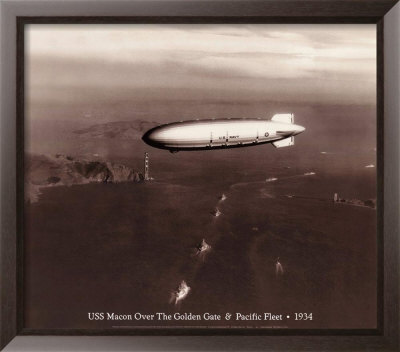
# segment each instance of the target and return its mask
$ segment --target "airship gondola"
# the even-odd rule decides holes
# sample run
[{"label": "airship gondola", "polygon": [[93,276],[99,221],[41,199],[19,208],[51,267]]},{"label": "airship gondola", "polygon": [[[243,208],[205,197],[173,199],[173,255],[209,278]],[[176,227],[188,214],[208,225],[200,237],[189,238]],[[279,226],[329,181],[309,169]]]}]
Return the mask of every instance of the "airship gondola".
[{"label": "airship gondola", "polygon": [[166,149],[172,152],[196,150],[207,150],[253,146],[267,143],[271,143],[277,148],[294,145],[294,136],[304,131],[304,127],[294,124],[294,114],[276,114],[269,120],[262,119],[240,118],[215,119],[195,120],[176,122],[166,124],[155,127],[147,131],[142,137],[143,141],[151,146],[162,149]]}]

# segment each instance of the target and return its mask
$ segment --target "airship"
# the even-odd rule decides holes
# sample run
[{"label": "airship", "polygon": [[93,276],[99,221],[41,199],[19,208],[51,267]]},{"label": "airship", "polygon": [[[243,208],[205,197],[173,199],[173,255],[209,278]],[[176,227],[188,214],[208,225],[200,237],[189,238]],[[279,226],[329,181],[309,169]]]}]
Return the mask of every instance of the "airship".
[{"label": "airship", "polygon": [[294,114],[290,113],[276,114],[269,120],[258,118],[235,118],[192,120],[169,123],[152,128],[145,133],[142,138],[144,142],[153,147],[168,150],[173,153],[180,151],[207,150],[253,146],[268,143],[272,143],[274,147],[278,148],[290,146],[294,145],[294,136],[304,131],[304,127],[294,124]]}]

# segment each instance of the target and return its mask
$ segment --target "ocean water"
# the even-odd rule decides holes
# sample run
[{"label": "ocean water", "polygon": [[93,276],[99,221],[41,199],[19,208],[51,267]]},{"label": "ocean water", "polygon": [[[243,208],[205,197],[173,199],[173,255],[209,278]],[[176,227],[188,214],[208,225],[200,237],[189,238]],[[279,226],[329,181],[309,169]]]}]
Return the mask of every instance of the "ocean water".
[{"label": "ocean water", "polygon": [[[104,142],[107,158],[141,169],[143,151],[150,151],[150,171],[155,180],[147,183],[93,184],[44,189],[39,202],[26,206],[25,239],[25,302],[26,306],[25,326],[31,328],[110,328],[114,326],[230,326],[300,328],[376,328],[376,263],[376,209],[333,203],[333,195],[336,191],[341,198],[366,200],[376,198],[376,168],[365,168],[370,164],[377,164],[374,149],[357,147],[350,151],[341,147],[322,150],[299,142],[294,148],[275,149],[270,145],[228,150],[170,154],[166,151],[156,150],[138,142]],[[281,321],[165,321],[159,322],[135,321],[90,321],[87,312],[114,312],[118,314],[190,313],[194,314],[261,313],[268,312],[292,316]],[[189,295],[177,306],[169,303],[170,296],[183,279],[191,289]],[[213,248],[202,260],[195,253],[195,247],[204,238]],[[294,313],[313,313],[313,320],[294,320]],[[89,155],[99,149],[103,142],[92,141],[92,149],[85,147]],[[275,275],[278,257],[284,271],[282,275]],[[211,214],[217,206],[222,213],[218,218]],[[223,201],[218,200],[223,192],[228,198]]]}]

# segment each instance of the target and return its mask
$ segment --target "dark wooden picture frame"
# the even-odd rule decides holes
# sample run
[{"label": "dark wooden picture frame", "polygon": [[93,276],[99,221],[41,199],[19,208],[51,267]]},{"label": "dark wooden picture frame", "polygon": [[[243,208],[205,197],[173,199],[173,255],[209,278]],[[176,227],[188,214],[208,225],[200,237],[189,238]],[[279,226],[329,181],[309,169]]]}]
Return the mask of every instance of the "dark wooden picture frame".
[{"label": "dark wooden picture frame", "polygon": [[[396,233],[385,227],[387,222],[385,210],[389,205],[384,197],[385,162],[384,145],[384,71],[383,63],[384,35],[384,16],[397,1],[389,0],[307,1],[291,0],[289,1],[196,1],[188,3],[177,1],[132,3],[129,11],[124,12],[130,16],[109,15],[101,14],[95,15],[77,8],[78,13],[70,16],[40,15],[16,17],[17,25],[17,90],[16,119],[17,123],[16,146],[17,156],[16,229],[6,234],[2,227],[1,278],[2,288],[1,305],[2,309],[1,324],[1,347],[5,346],[15,335],[189,335],[237,335],[258,337],[264,334],[264,346],[273,350],[286,349],[290,345],[292,349],[320,349],[323,343],[325,349],[359,349],[371,346],[375,350],[395,350],[398,346],[398,311],[392,307],[396,304],[397,292],[394,286],[398,280],[391,271],[398,257],[398,249],[394,246]],[[378,197],[377,201],[378,217],[378,330],[272,330],[266,331],[243,329],[168,329],[130,330],[126,331],[105,329],[97,330],[26,330],[23,325],[23,238],[24,220],[22,211],[24,204],[24,32],[24,25],[33,23],[191,23],[354,23],[372,23],[377,25],[377,143]],[[109,2],[110,6],[117,2]]]}]

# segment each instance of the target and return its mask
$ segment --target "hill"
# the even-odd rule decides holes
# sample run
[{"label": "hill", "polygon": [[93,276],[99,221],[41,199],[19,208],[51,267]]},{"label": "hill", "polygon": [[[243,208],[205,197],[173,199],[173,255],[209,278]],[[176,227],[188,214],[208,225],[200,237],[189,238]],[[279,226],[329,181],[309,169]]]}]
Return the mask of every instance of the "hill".
[{"label": "hill", "polygon": [[77,159],[66,155],[58,154],[54,156],[40,155],[28,155],[26,163],[26,167],[25,186],[26,190],[25,195],[27,201],[33,202],[37,201],[40,193],[40,188],[52,186],[83,184],[93,182],[118,183],[123,182],[139,182],[143,181],[143,175],[131,168],[124,165],[98,160]]},{"label": "hill", "polygon": [[154,121],[137,120],[133,121],[126,121],[112,122],[94,125],[87,128],[76,130],[72,132],[84,138],[109,138],[116,139],[133,140],[140,139],[145,132],[149,129],[158,125],[158,123]]}]

